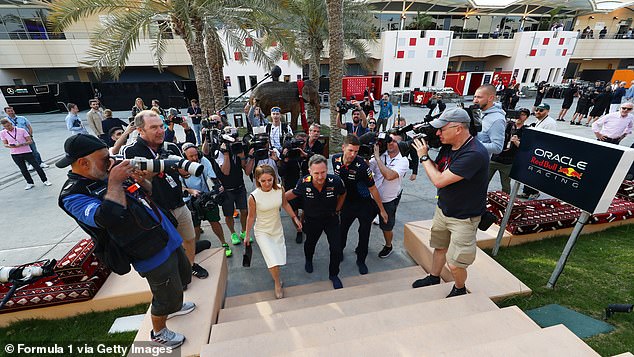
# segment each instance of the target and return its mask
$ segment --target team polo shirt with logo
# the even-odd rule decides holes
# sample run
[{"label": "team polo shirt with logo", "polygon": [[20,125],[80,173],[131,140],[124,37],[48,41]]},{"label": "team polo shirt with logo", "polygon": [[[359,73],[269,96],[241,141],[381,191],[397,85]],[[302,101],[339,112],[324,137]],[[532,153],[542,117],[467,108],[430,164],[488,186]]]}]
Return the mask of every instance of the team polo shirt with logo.
[{"label": "team polo shirt with logo", "polygon": [[346,202],[359,202],[371,199],[369,188],[375,185],[372,172],[371,170],[364,160],[358,156],[348,165],[343,165],[343,154],[337,154],[332,156],[332,163],[334,174],[340,177],[344,183],[347,193]]},{"label": "team polo shirt with logo", "polygon": [[302,198],[304,214],[308,217],[318,217],[331,216],[336,213],[337,201],[338,197],[347,191],[341,179],[337,175],[328,174],[321,192],[314,187],[312,175],[308,175],[299,180],[296,187],[291,191],[297,196]]}]

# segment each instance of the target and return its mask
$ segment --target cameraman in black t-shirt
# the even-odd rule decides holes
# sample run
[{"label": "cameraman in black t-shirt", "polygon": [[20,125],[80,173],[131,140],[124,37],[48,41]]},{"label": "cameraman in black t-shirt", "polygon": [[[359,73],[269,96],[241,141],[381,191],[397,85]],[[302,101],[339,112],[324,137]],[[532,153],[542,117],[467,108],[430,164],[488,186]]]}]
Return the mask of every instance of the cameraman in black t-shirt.
[{"label": "cameraman in black t-shirt", "polygon": [[482,215],[485,211],[489,154],[483,144],[470,134],[469,128],[471,120],[467,112],[459,107],[444,111],[441,116],[430,123],[435,129],[443,145],[434,163],[428,156],[428,146],[424,140],[416,138],[413,145],[420,157],[420,161],[430,180],[437,188],[438,203],[432,222],[430,244],[434,250],[432,268],[428,276],[413,283],[413,288],[439,284],[442,269],[448,262],[455,284],[447,298],[466,294],[465,282],[467,277],[467,267],[475,261],[476,245],[476,233]]},{"label": "cameraman in black t-shirt", "polygon": [[188,117],[192,122],[192,124],[196,139],[196,144],[199,145],[202,143],[201,133],[201,129],[202,111],[199,105],[197,99],[193,99],[190,101],[191,105],[187,111]]},{"label": "cameraman in black t-shirt", "polygon": [[[216,172],[224,188],[225,196],[222,206],[223,215],[225,216],[225,221],[231,233],[231,240],[233,245],[239,245],[245,239],[246,233],[244,230],[246,227],[247,213],[247,198],[243,175],[246,171],[247,164],[250,160],[254,160],[253,156],[245,154],[243,149],[238,151],[236,147],[224,142],[219,146],[220,154],[217,158],[216,162],[220,165],[220,172]],[[202,148],[203,153],[212,159],[216,159],[212,146],[207,140],[208,134],[203,135],[204,142]],[[234,223],[234,209],[240,210],[240,219],[242,231],[238,234],[235,230]]]},{"label": "cameraman in black t-shirt", "polygon": [[[168,169],[163,172],[147,177],[151,182],[152,200],[161,207],[171,212],[178,222],[177,230],[183,240],[183,247],[192,266],[192,274],[199,278],[206,278],[209,272],[194,262],[195,252],[195,233],[191,213],[183,201],[183,191],[178,171],[174,169]],[[165,159],[170,155],[182,155],[177,145],[164,141],[164,125],[158,114],[150,110],[143,110],[135,116],[134,123],[139,133],[135,143],[122,147],[121,152],[125,159],[131,159],[135,157],[143,157],[149,159]]]}]

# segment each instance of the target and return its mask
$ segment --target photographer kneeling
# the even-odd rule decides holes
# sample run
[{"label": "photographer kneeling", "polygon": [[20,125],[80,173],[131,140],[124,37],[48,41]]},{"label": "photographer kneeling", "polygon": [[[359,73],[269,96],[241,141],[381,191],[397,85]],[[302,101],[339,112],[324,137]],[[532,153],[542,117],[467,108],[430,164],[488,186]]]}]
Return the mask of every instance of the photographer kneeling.
[{"label": "photographer kneeling", "polygon": [[451,291],[447,297],[451,297],[466,294],[467,267],[475,261],[476,247],[476,233],[482,215],[485,211],[488,177],[489,154],[483,144],[470,134],[469,128],[471,119],[463,108],[447,109],[441,116],[430,123],[436,129],[436,133],[443,145],[434,163],[428,156],[428,147],[426,142],[420,138],[416,139],[413,145],[430,180],[437,189],[438,204],[434,214],[431,230],[430,246],[434,248],[432,268],[428,276],[413,283],[414,288],[439,284],[442,268],[448,263],[455,282]]},{"label": "photographer kneeling", "polygon": [[219,239],[227,257],[231,257],[233,252],[225,240],[224,233],[220,224],[220,217],[218,203],[219,196],[223,190],[222,185],[217,178],[210,160],[202,156],[195,144],[189,143],[185,143],[182,148],[184,158],[190,161],[199,163],[203,165],[204,169],[201,175],[197,177],[183,170],[179,170],[184,189],[191,196],[187,202],[192,214],[192,218],[195,231],[195,241],[200,240],[202,219],[208,221],[214,233]]},{"label": "photographer kneeling", "polygon": [[61,168],[72,166],[57,203],[95,242],[95,253],[99,259],[117,274],[123,275],[129,273],[131,264],[138,273],[146,279],[152,293],[151,315],[152,329],[150,336],[152,341],[163,346],[174,348],[181,346],[185,339],[183,335],[169,330],[166,326],[166,320],[171,317],[186,314],[194,310],[196,304],[189,302],[183,303],[183,286],[191,282],[191,266],[181,246],[182,239],[171,221],[153,202],[145,191],[129,178],[144,182],[139,172],[132,167],[127,160],[113,167],[106,144],[95,137],[85,134],[77,134],[67,139],[64,145],[66,156],[55,164]]}]

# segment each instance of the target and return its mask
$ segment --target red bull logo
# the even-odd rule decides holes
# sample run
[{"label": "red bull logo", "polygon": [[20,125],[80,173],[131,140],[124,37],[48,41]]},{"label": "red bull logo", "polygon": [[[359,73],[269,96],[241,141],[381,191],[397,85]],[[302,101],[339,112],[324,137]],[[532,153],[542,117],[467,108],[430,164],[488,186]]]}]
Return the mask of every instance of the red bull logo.
[{"label": "red bull logo", "polygon": [[558,173],[562,173],[569,177],[576,178],[580,180],[583,174],[575,170],[574,168],[570,167],[560,167],[558,171]]}]

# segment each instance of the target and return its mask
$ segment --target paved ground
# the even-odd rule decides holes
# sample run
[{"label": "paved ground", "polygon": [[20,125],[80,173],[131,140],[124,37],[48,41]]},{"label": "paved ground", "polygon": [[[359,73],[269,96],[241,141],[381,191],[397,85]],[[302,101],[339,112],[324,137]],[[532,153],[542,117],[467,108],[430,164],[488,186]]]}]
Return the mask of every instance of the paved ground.
[{"label": "paved ground", "polygon": [[[33,173],[37,187],[29,191],[22,190],[25,183],[7,150],[0,154],[0,201],[3,207],[4,237],[0,241],[0,265],[14,265],[47,258],[60,258],[81,238],[86,236],[76,225],[57,205],[57,197],[65,178],[66,172],[53,166],[53,162],[63,154],[63,141],[69,136],[64,123],[65,114],[27,115],[33,124],[35,141],[44,160],[51,164],[51,168],[45,170],[53,187],[44,187]],[[369,258],[367,262],[370,272],[388,270],[409,266],[414,264],[402,247],[404,222],[429,219],[433,216],[435,190],[423,172],[416,180],[405,182],[403,196],[398,210],[395,231],[394,252],[388,259],[380,259],[376,256],[384,244],[381,231],[375,225],[371,233]],[[283,222],[287,238],[287,265],[282,268],[282,276],[286,286],[327,279],[328,251],[325,236],[318,244],[314,261],[315,269],[313,274],[304,273],[303,247],[295,243],[295,230],[288,216],[284,215]],[[229,273],[228,296],[272,288],[272,282],[261,255],[256,248],[251,268],[242,268],[242,247],[234,249],[234,257],[229,259]],[[358,274],[353,251],[357,241],[356,224],[351,228],[341,274],[347,276]],[[581,126],[573,126],[560,122],[559,131],[586,137],[593,137],[591,129]],[[409,122],[421,120],[428,110],[415,107],[403,107],[401,113]],[[207,223],[203,224],[205,231],[203,238],[211,241],[213,246],[220,246]],[[561,105],[561,100],[546,100],[552,107],[551,116],[556,117]],[[501,189],[497,176],[490,185],[490,190]],[[532,99],[520,100],[520,106],[531,107]],[[323,124],[328,122],[328,113],[324,109],[321,116]],[[624,139],[623,145],[631,146],[634,136]],[[127,111],[114,114],[124,118],[128,116]],[[227,238],[229,232],[223,224]],[[79,115],[85,119],[85,112]]]}]

